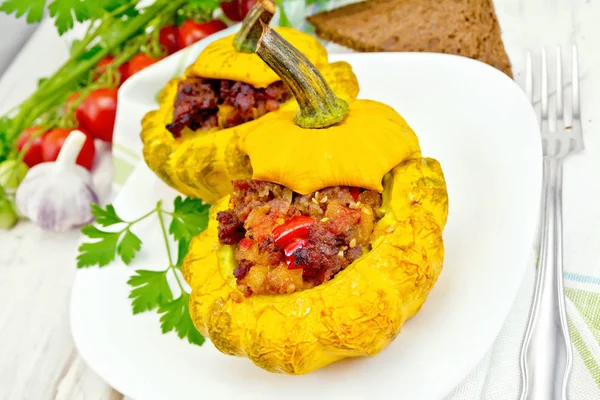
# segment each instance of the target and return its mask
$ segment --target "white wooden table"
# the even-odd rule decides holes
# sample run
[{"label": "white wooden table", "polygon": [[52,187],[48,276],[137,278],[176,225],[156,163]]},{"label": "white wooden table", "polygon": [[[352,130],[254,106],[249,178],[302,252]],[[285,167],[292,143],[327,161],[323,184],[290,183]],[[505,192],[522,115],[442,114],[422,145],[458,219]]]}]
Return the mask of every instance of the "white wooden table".
[{"label": "white wooden table", "polygon": [[[69,324],[69,306],[71,285],[76,271],[74,262],[80,234],[77,230],[59,234],[42,231],[30,222],[22,222],[10,231],[0,231],[0,400],[15,399],[43,400],[48,399],[73,399],[108,400],[123,399],[122,395],[108,386],[90,369],[81,360],[72,342]],[[38,77],[50,75],[64,60],[68,54],[67,41],[58,38],[52,25],[44,21],[39,27],[12,63],[6,58],[0,60],[0,65],[11,64],[0,80],[0,115],[21,101],[35,88]],[[18,23],[8,23],[4,16],[0,16],[0,42],[11,36],[5,30],[20,27]],[[6,43],[0,43],[0,49],[11,58],[15,55]],[[29,33],[27,29],[17,36],[17,42]]]},{"label": "white wooden table", "polygon": [[[77,231],[58,234],[44,232],[24,221],[11,231],[0,231],[0,400],[11,399],[118,399],[124,397],[110,388],[81,361],[72,343],[69,327],[68,308],[72,281],[75,273],[74,262],[79,236]],[[600,119],[600,54],[597,47],[600,36],[600,2],[593,0],[573,0],[574,12],[561,11],[568,0],[507,0],[496,0],[496,8],[518,82],[523,63],[523,52],[512,50],[527,42],[529,46],[566,44],[573,40],[579,45],[581,62],[584,78],[582,84],[583,96],[584,126],[588,131],[593,129],[593,121]],[[37,78],[51,73],[67,55],[67,45],[57,37],[51,24],[42,24],[0,81],[0,114],[23,99],[35,86]],[[567,204],[565,229],[567,235],[575,229],[575,223],[584,225],[596,222],[580,218],[572,223],[568,220],[569,210]],[[566,250],[582,250],[576,247],[587,245],[566,241]],[[566,170],[565,180],[576,178]],[[536,6],[538,10],[553,10],[558,12],[534,12]]]}]

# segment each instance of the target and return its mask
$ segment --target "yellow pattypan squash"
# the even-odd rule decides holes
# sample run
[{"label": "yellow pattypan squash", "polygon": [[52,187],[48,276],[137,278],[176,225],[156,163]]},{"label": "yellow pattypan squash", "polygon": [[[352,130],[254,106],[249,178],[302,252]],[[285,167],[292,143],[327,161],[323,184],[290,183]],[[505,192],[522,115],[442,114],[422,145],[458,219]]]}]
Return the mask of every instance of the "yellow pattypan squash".
[{"label": "yellow pattypan squash", "polygon": [[216,213],[228,209],[229,196],[212,206],[208,229],[193,240],[183,266],[183,273],[192,290],[190,301],[190,314],[195,325],[221,351],[226,354],[247,357],[257,365],[269,371],[293,374],[305,374],[343,358],[375,355],[391,342],[400,330],[402,324],[419,310],[440,273],[444,254],[442,232],[447,216],[447,198],[444,178],[437,160],[419,158],[406,161],[394,168],[385,183],[383,212],[385,216],[378,222],[371,240],[372,250],[351,264],[329,281],[312,289],[284,295],[268,295],[244,297],[237,288],[233,274],[235,267],[232,246],[220,246],[218,239]]},{"label": "yellow pattypan squash", "polygon": [[[245,131],[262,118],[230,128],[192,131],[186,128],[181,137],[175,139],[165,126],[173,121],[173,105],[177,95],[178,83],[190,77],[198,77],[241,81],[258,88],[263,88],[281,79],[255,54],[237,50],[233,44],[239,39],[240,34],[225,37],[210,44],[198,57],[194,64],[187,68],[185,75],[169,81],[159,96],[159,109],[147,113],[142,122],[141,138],[143,142],[143,155],[148,166],[164,181],[185,195],[201,198],[211,204],[231,191],[231,180],[248,178],[251,173],[248,157],[238,150],[238,140]],[[317,66],[333,90],[340,98],[350,101],[355,99],[359,91],[358,83],[350,65],[344,62],[328,63],[326,49],[312,36],[290,28],[275,28],[280,34],[305,52],[311,62]],[[260,11],[269,14],[264,8],[268,2],[260,1],[253,9],[244,22],[241,33],[245,32],[246,25],[251,30],[259,19],[255,14]],[[299,108],[294,98],[280,105],[279,110],[266,115]]]},{"label": "yellow pattypan squash", "polygon": [[[390,107],[378,102],[367,100],[357,100],[350,105],[350,110],[345,120],[328,128],[326,134],[320,129],[304,129],[292,123],[295,115],[295,111],[285,111],[266,116],[248,130],[240,146],[241,150],[250,157],[253,172],[252,178],[281,184],[301,194],[307,194],[328,186],[355,186],[382,192],[382,177],[402,160],[419,155],[419,146],[417,137],[402,117]],[[280,140],[284,131],[285,140]]]},{"label": "yellow pattypan squash", "polygon": [[[216,213],[229,209],[229,195],[212,206],[208,228],[192,241],[181,271],[191,288],[190,313],[195,326],[210,339],[217,349],[226,354],[247,357],[258,366],[272,372],[306,374],[343,358],[375,355],[389,344],[399,332],[404,322],[418,312],[441,272],[444,252],[442,234],[448,211],[448,201],[444,177],[439,162],[429,158],[422,158],[415,135],[402,118],[390,108],[377,102],[363,101],[348,104],[334,95],[315,69],[289,44],[266,27],[257,52],[291,87],[300,105],[295,126],[292,113],[280,113],[257,121],[241,140],[242,146],[250,157],[254,178],[280,183],[301,193],[328,186],[351,185],[382,190],[383,196],[381,216],[370,238],[370,250],[322,285],[290,294],[244,296],[238,289],[233,272],[235,268],[234,246],[219,244]],[[300,146],[291,151],[290,143]]]},{"label": "yellow pattypan squash", "polygon": [[[233,43],[235,35],[230,35],[211,43],[204,49],[188,72],[192,76],[216,79],[224,79],[245,82],[257,88],[264,88],[273,83],[280,80],[279,76],[254,53],[239,52],[234,47]],[[280,35],[290,42],[306,55],[311,62],[319,68],[327,63],[328,57],[325,49],[315,37],[292,28],[279,27],[275,28]]]}]

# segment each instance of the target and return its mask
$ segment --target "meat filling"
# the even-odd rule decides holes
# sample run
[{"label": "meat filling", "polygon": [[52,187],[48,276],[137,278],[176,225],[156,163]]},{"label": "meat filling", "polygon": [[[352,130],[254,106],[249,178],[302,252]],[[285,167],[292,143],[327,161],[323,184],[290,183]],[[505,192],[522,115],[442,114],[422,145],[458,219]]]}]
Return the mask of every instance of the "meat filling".
[{"label": "meat filling", "polygon": [[277,294],[290,293],[314,287],[331,279],[340,271],[369,250],[369,242],[375,223],[380,219],[381,195],[374,191],[345,187],[332,187],[306,195],[300,195],[281,185],[255,180],[240,180],[233,183],[234,192],[231,198],[229,211],[218,212],[219,227],[218,231],[220,244],[236,245],[235,256],[237,263],[234,273],[238,287],[247,297],[253,294]]},{"label": "meat filling", "polygon": [[280,105],[291,98],[292,94],[284,83],[280,81],[274,83],[263,89],[257,89],[247,83],[225,80],[194,78],[187,78],[179,83],[174,104],[173,121],[165,126],[175,138],[180,137],[185,126],[194,131],[199,129],[206,130],[217,127],[221,129],[235,126],[256,119],[269,112],[278,110]]}]

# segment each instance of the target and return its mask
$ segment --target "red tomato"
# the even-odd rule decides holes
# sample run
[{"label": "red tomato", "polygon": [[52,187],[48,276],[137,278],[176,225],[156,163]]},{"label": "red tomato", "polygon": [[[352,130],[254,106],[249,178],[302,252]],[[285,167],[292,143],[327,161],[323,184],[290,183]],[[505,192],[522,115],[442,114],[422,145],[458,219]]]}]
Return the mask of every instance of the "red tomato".
[{"label": "red tomato", "polygon": [[186,47],[210,35],[228,27],[226,24],[220,20],[214,20],[204,23],[199,23],[192,20],[186,20],[179,28],[179,46],[182,48]]},{"label": "red tomato", "polygon": [[[42,143],[45,132],[34,139],[28,149],[24,156],[23,160],[29,167],[33,167],[33,166],[43,162],[42,153]],[[30,140],[31,137],[40,132],[41,127],[37,126],[34,126],[27,128],[21,132],[17,140],[17,149],[20,151],[25,147]]]},{"label": "red tomato", "polygon": [[132,58],[129,62],[127,76],[130,77],[136,73],[157,62],[163,58],[161,57],[157,58],[151,57],[143,53],[139,53]]},{"label": "red tomato", "polygon": [[[42,144],[42,160],[48,162],[56,160],[63,145],[71,130],[60,128],[56,128],[47,132],[44,136]],[[92,168],[95,154],[95,149],[93,139],[90,135],[84,132],[86,135],[86,139],[77,159],[77,164],[89,170]]]},{"label": "red tomato", "polygon": [[[100,60],[96,66],[95,71],[100,75],[104,73],[109,65],[114,61],[115,57],[111,55],[109,55]],[[119,77],[120,75],[119,84],[122,84],[128,77],[128,64],[129,63],[125,62],[118,67]]]},{"label": "red tomato", "polygon": [[[76,118],[81,128],[95,138],[108,142],[112,142],[113,132],[116,114],[118,89],[114,88],[100,89],[92,91],[76,109]],[[78,95],[76,93],[69,98],[69,101]]]},{"label": "red tomato", "polygon": [[224,14],[232,21],[242,21],[246,16],[251,8],[256,4],[257,0],[230,0],[232,1],[221,2],[220,6]]},{"label": "red tomato", "polygon": [[159,42],[161,47],[170,55],[174,53],[180,49],[178,41],[179,30],[176,25],[169,25],[162,28],[159,33]]}]

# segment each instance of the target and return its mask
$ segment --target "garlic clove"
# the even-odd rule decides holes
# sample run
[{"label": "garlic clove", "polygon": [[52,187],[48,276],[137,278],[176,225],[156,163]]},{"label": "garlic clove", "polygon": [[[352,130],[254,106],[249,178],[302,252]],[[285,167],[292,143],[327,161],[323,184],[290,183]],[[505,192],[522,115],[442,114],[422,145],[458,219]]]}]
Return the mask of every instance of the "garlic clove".
[{"label": "garlic clove", "polygon": [[98,197],[93,188],[92,177],[88,171],[75,163],[86,137],[82,132],[75,130],[66,139],[56,161],[39,164],[31,168],[18,188],[16,194],[16,204],[22,214],[44,229],[54,231],[63,231],[86,224],[93,219],[90,203],[98,203]]}]

